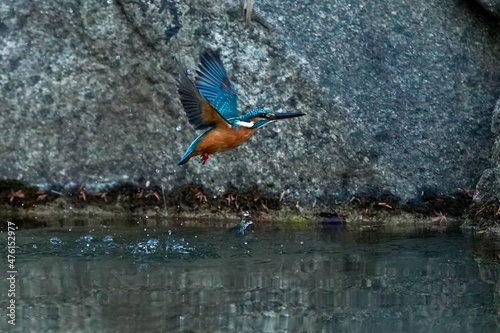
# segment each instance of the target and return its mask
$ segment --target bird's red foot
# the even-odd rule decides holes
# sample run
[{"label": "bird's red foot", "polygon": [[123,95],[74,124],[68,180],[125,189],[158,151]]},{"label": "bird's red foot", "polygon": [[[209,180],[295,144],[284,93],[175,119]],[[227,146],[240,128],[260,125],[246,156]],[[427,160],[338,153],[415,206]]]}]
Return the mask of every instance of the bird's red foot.
[{"label": "bird's red foot", "polygon": [[205,164],[207,161],[209,157],[208,153],[203,153],[201,156],[201,160],[202,164]]}]

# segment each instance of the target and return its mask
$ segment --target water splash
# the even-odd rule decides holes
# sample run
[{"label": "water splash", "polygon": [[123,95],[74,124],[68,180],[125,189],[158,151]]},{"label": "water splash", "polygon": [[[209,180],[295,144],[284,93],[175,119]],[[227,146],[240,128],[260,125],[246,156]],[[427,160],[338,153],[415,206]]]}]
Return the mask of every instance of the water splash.
[{"label": "water splash", "polygon": [[132,243],[128,245],[128,247],[129,251],[133,254],[151,254],[156,253],[159,247],[160,242],[156,239],[152,238],[145,242]]},{"label": "water splash", "polygon": [[102,242],[106,243],[110,243],[113,242],[114,239],[113,238],[111,235],[108,235],[102,238]]},{"label": "water splash", "polygon": [[247,211],[245,211],[243,215],[242,219],[239,224],[239,225],[236,230],[237,234],[242,235],[246,234],[245,233],[245,231],[251,224],[252,226],[253,222],[251,219],[251,216],[249,212]]},{"label": "water splash", "polygon": [[49,242],[53,245],[58,245],[62,244],[62,240],[60,238],[56,237],[51,237],[53,238],[50,238]]},{"label": "water splash", "polygon": [[[197,255],[198,251],[188,238],[177,235],[171,230],[165,230],[161,233],[149,235],[150,229],[146,234],[142,234],[142,227],[139,233],[143,235],[138,238],[136,232],[131,238],[129,234],[124,236],[108,232],[100,234],[94,230],[84,232],[77,235],[75,230],[71,233],[67,232],[62,236],[53,234],[44,239],[45,245],[31,242],[25,245],[32,251],[38,251],[39,254],[53,254],[65,256],[73,256],[89,258],[104,255],[113,255],[126,258],[130,256],[142,258],[148,260],[150,259],[155,260],[183,258],[187,255]],[[206,250],[211,254],[211,249]],[[203,251],[202,255],[207,255]]]},{"label": "water splash", "polygon": [[194,249],[195,248],[191,246],[189,242],[188,242],[183,238],[179,238],[181,239],[168,239],[165,244],[165,251],[168,253],[174,253],[187,254],[191,253]]},{"label": "water splash", "polygon": [[83,236],[82,236],[77,240],[82,241],[86,243],[89,243],[93,241],[94,241],[94,237],[90,235],[85,235]]}]

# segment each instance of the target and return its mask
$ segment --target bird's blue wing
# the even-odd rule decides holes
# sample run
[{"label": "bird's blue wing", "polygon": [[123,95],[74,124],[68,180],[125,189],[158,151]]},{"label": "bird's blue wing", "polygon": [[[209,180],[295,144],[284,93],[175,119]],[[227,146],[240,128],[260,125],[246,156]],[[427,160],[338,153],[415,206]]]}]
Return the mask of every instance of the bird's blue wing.
[{"label": "bird's blue wing", "polygon": [[[189,121],[197,130],[205,129],[214,126],[212,125],[208,116],[208,109],[204,103],[208,103],[203,100],[194,84],[187,77],[185,68],[179,63],[177,63],[178,80],[178,91],[180,98],[180,100],[183,106]],[[206,110],[204,118],[204,110]]]},{"label": "bird's blue wing", "polygon": [[201,56],[199,68],[197,71],[196,86],[202,97],[210,103],[221,117],[227,121],[232,118],[238,117],[237,106],[237,96],[233,85],[230,81],[224,68],[218,52],[208,50]]}]

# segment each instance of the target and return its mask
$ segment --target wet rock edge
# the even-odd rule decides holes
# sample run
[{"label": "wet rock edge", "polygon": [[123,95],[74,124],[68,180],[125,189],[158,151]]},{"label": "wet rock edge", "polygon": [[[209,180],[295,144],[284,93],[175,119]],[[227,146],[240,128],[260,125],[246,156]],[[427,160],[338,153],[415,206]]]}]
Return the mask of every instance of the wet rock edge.
[{"label": "wet rock edge", "polygon": [[383,223],[412,224],[417,222],[439,225],[444,225],[460,220],[461,227],[474,232],[499,234],[499,206],[496,200],[473,201],[473,191],[458,192],[453,195],[443,194],[433,188],[422,189],[419,198],[404,202],[390,192],[377,188],[366,188],[348,199],[339,201],[335,198],[318,198],[313,202],[300,202],[285,192],[279,193],[270,193],[255,187],[243,189],[230,188],[223,192],[216,193],[199,184],[189,184],[175,188],[167,192],[160,186],[143,180],[119,184],[98,190],[92,189],[84,183],[67,187],[56,186],[41,188],[15,180],[1,180],[0,185],[0,210],[4,216],[58,216],[70,214],[72,216],[148,216],[202,219],[239,218],[244,211],[249,211],[256,221],[270,221],[285,220],[299,223],[311,221],[321,223]]}]

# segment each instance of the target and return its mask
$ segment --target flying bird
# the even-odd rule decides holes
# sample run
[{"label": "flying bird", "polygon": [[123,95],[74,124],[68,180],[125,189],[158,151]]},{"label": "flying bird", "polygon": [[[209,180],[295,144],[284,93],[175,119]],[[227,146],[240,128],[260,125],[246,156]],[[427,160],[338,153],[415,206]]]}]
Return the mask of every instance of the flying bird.
[{"label": "flying bird", "polygon": [[261,127],[271,122],[278,120],[304,116],[304,113],[275,112],[271,110],[260,108],[254,109],[242,115],[237,114],[237,95],[233,84],[229,79],[218,51],[207,50],[200,56],[200,62],[195,79],[196,85],[188,78],[185,68],[179,63],[177,64],[178,78],[178,91],[181,103],[186,113],[190,124],[197,130],[204,130],[201,134],[194,139],[178,162],[178,166],[188,162],[192,157],[201,155],[201,161],[204,165],[208,159],[209,155],[236,148],[246,141]]}]

